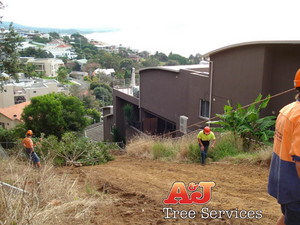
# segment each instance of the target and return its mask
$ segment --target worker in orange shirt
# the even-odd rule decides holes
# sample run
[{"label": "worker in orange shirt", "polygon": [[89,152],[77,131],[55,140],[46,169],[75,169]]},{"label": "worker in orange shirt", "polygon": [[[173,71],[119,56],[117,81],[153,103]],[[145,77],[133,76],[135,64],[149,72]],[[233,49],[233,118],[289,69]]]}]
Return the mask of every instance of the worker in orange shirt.
[{"label": "worker in orange shirt", "polygon": [[28,130],[26,134],[26,138],[23,139],[22,144],[25,148],[26,155],[27,155],[30,161],[34,163],[37,167],[38,168],[40,168],[41,164],[40,165],[40,160],[36,153],[34,152],[34,148],[32,139],[33,132],[30,130]]},{"label": "worker in orange shirt", "polygon": [[268,193],[272,196],[276,198],[281,207],[282,215],[277,222],[277,225],[300,225],[300,68],[295,75],[294,86],[297,91],[296,101],[287,105],[281,109],[276,122],[275,131],[272,160],[271,162],[268,187]]}]

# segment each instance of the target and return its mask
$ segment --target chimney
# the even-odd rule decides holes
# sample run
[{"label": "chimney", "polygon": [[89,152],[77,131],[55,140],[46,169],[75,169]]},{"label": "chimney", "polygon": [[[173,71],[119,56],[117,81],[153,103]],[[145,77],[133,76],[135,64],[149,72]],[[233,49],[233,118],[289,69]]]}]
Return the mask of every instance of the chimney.
[{"label": "chimney", "polygon": [[136,86],[135,81],[135,69],[136,68],[132,67],[131,72],[131,87],[132,87]]}]

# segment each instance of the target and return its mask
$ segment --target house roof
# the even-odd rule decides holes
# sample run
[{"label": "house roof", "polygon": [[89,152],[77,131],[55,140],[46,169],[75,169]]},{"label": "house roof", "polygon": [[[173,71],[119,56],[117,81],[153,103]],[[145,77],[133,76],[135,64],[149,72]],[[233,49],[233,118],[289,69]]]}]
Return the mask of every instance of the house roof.
[{"label": "house roof", "polygon": [[8,107],[4,108],[0,108],[0,114],[1,114],[12,120],[21,120],[21,115],[23,111],[23,110],[26,106],[30,104],[30,101],[26,101],[28,102],[25,102]]},{"label": "house roof", "polygon": [[66,44],[62,44],[60,45],[59,45],[55,48],[69,48],[73,46],[71,46]]},{"label": "house roof", "polygon": [[104,69],[99,68],[94,71],[95,75],[97,73],[102,73],[106,75],[109,75],[116,72],[115,71],[113,68],[105,69]]},{"label": "house roof", "polygon": [[207,63],[200,63],[202,64],[186,65],[169,66],[163,66],[151,67],[140,69],[139,72],[141,72],[147,70],[154,70],[154,69],[158,70],[162,70],[174,72],[179,72],[181,70],[190,70],[202,68],[209,68],[209,64]]},{"label": "house roof", "polygon": [[274,44],[292,44],[290,45],[296,44],[300,44],[300,41],[298,40],[271,40],[267,41],[263,41],[245,42],[239,43],[231,45],[230,45],[223,47],[217,49],[209,52],[203,55],[204,57],[208,57],[214,54],[230,49],[238,47],[246,46],[251,45]]},{"label": "house roof", "polygon": [[54,40],[48,43],[50,45],[59,45],[66,44],[62,41],[57,39]]}]

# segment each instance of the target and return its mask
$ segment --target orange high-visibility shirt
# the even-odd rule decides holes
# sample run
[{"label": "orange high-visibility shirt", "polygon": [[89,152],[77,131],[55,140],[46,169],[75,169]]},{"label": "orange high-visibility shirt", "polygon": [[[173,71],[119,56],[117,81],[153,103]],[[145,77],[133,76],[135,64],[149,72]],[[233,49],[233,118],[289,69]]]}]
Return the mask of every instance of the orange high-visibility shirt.
[{"label": "orange high-visibility shirt", "polygon": [[286,106],[281,110],[276,122],[275,131],[272,160],[271,162],[268,187],[268,192],[271,196],[275,197],[280,204],[285,204],[297,201],[300,201],[300,180],[298,176],[295,164],[295,161],[300,161],[300,102],[296,101]]},{"label": "orange high-visibility shirt", "polygon": [[25,148],[28,148],[33,149],[33,140],[32,142],[31,138],[27,137],[23,139],[22,144]]}]

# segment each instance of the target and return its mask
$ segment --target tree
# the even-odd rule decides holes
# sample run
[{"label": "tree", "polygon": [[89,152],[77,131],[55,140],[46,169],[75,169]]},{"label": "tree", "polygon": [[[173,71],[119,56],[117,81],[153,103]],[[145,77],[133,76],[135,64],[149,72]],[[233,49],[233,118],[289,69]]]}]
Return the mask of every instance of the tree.
[{"label": "tree", "polygon": [[95,123],[96,123],[100,122],[101,118],[101,113],[95,108],[91,108],[93,109],[87,109],[86,111],[87,115],[91,116]]},{"label": "tree", "polygon": [[58,75],[57,76],[58,81],[62,83],[67,82],[67,75],[68,73],[66,67],[62,66],[60,67],[59,68],[57,72]]},{"label": "tree", "polygon": [[39,74],[36,72],[36,69],[39,67],[36,65],[31,63],[27,63],[29,64],[26,64],[24,73],[27,78],[35,77]]},{"label": "tree", "polygon": [[180,62],[176,60],[168,60],[166,64],[166,66],[169,66],[180,65]]},{"label": "tree", "polygon": [[67,96],[63,94],[52,93],[47,95],[39,96],[35,97],[31,99],[31,104],[25,107],[22,114],[22,119],[25,123],[26,129],[33,130],[36,135],[43,133],[47,136],[52,135],[59,137],[65,132],[70,131],[81,131],[85,128],[87,124],[87,120],[85,117],[85,111],[84,107],[82,103],[78,98],[71,96]]},{"label": "tree", "polygon": [[88,44],[88,39],[79,33],[78,32],[73,34],[72,33],[71,37],[74,41],[75,43],[83,45],[86,44]]},{"label": "tree", "polygon": [[96,70],[97,68],[101,68],[101,65],[98,63],[93,62],[85,64],[82,70],[85,72],[86,72],[90,75],[88,76],[92,76],[95,69]]},{"label": "tree", "polygon": [[6,73],[15,78],[17,78],[17,72],[19,72],[20,63],[19,62],[19,54],[17,49],[21,44],[22,39],[14,29],[12,22],[9,26],[9,32],[7,33],[1,33],[0,38],[0,70]]},{"label": "tree", "polygon": [[166,56],[164,53],[162,53],[157,51],[154,56],[154,58],[160,61],[165,62],[168,60],[167,54]]},{"label": "tree", "polygon": [[142,61],[142,65],[145,67],[153,67],[158,66],[160,65],[160,61],[158,59],[151,57],[149,59]]},{"label": "tree", "polygon": [[188,63],[188,59],[180,55],[176,54],[170,53],[168,57],[168,61],[173,60],[174,60],[178,61],[180,65],[186,65]]},{"label": "tree", "polygon": [[30,47],[25,49],[21,51],[20,52],[20,56],[23,57],[27,57],[44,58],[54,58],[53,54],[50,52],[48,52],[39,48],[37,49],[33,47]]},{"label": "tree", "polygon": [[60,39],[60,35],[56,32],[50,32],[49,34],[51,38],[56,39]]},{"label": "tree", "polygon": [[81,71],[81,67],[79,63],[76,61],[67,61],[66,65],[68,69],[71,69],[71,71]]},{"label": "tree", "polygon": [[63,41],[66,43],[70,43],[71,41],[70,37],[68,36],[63,36]]},{"label": "tree", "polygon": [[43,38],[39,36],[41,35],[38,34],[34,36],[33,41],[36,42],[45,44],[49,42],[51,41],[47,38]]},{"label": "tree", "polygon": [[103,87],[96,87],[93,91],[93,92],[97,99],[102,100],[103,104],[104,105],[108,105],[112,104],[112,93],[107,89]]},{"label": "tree", "polygon": [[131,70],[132,67],[134,67],[134,63],[133,60],[129,59],[123,59],[122,61],[121,59],[119,66],[120,70]]},{"label": "tree", "polygon": [[[0,3],[0,10],[3,10],[5,7],[3,3],[2,2],[1,0]],[[2,23],[2,17],[4,16],[0,16],[0,23]]]}]

